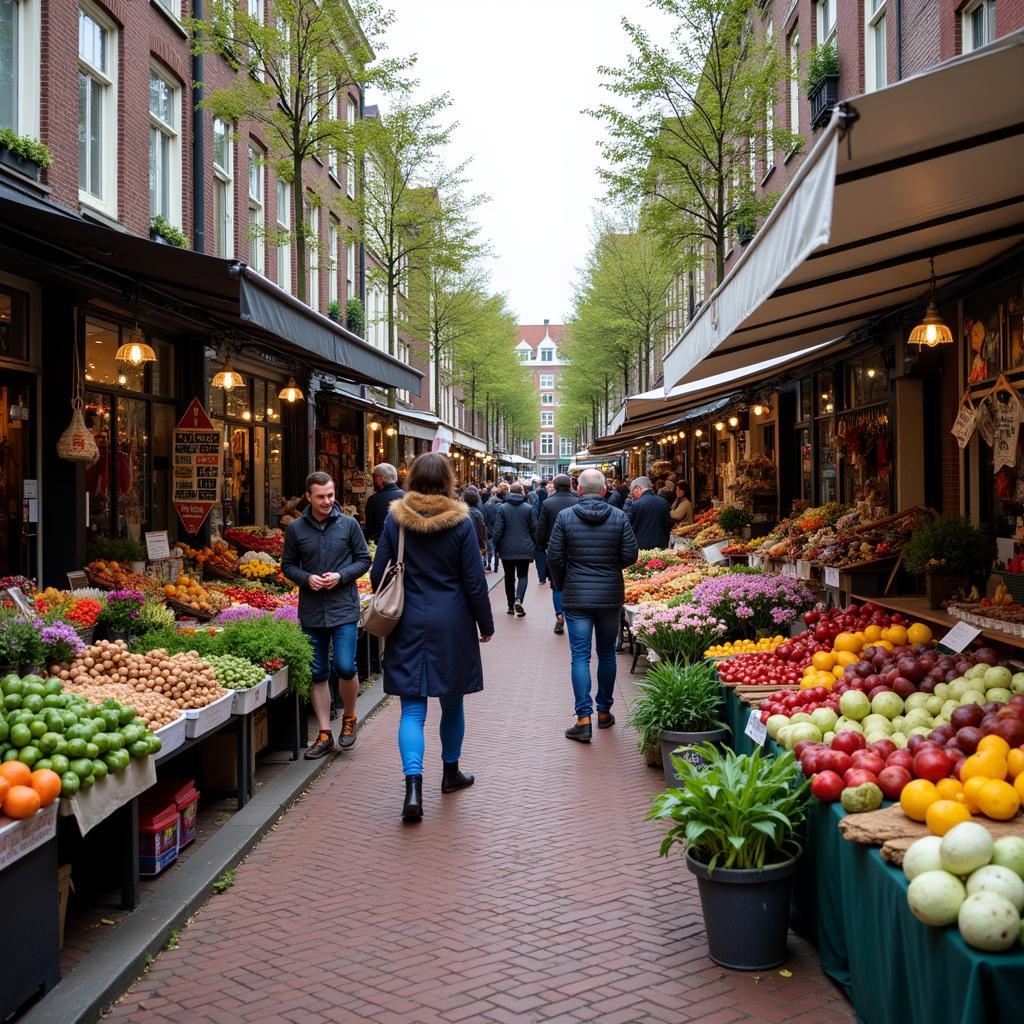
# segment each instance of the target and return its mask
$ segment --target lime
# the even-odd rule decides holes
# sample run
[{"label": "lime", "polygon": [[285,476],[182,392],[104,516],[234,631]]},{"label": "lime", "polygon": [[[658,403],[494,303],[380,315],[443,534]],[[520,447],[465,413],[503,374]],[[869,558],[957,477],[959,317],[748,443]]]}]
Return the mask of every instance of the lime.
[{"label": "lime", "polygon": [[71,758],[81,758],[86,756],[88,745],[84,739],[78,738],[66,740],[66,753]]},{"label": "lime", "polygon": [[45,680],[44,685],[45,690],[48,695],[58,695],[62,693],[62,682],[59,678],[51,677]]},{"label": "lime", "polygon": [[64,724],[65,734],[66,734],[68,728],[75,726],[78,722],[78,718],[76,714],[73,710],[67,709],[61,712],[61,716]]},{"label": "lime", "polygon": [[48,730],[45,720],[37,718],[28,723],[30,731],[33,737],[37,739],[44,735]]},{"label": "lime", "polygon": [[38,694],[28,694],[23,697],[22,707],[34,713],[40,711],[43,706],[43,696]]},{"label": "lime", "polygon": [[84,758],[78,758],[71,761],[69,766],[69,770],[75,773],[81,779],[92,774],[92,760]]},{"label": "lime", "polygon": [[22,695],[19,693],[11,693],[4,696],[4,707],[8,710],[20,708],[22,704]]},{"label": "lime", "polygon": [[47,694],[43,699],[43,708],[61,708],[66,702],[63,695]]},{"label": "lime", "polygon": [[121,726],[119,709],[113,708],[107,708],[102,711],[102,715],[106,731],[112,731],[116,730]]},{"label": "lime", "polygon": [[97,779],[105,778],[108,773],[108,767],[102,759],[93,759],[92,765],[93,769],[93,776]]},{"label": "lime", "polygon": [[106,733],[108,741],[108,749],[111,751],[121,750],[124,746],[125,741],[123,735],[119,732]]},{"label": "lime", "polygon": [[80,776],[80,789],[88,789],[92,787],[95,781],[93,775],[88,775],[84,776]]},{"label": "lime", "polygon": [[25,691],[25,682],[15,675],[7,675],[4,679],[0,686],[5,696],[13,694],[23,694]]},{"label": "lime", "polygon": [[86,751],[84,756],[93,759],[99,756],[100,752],[99,747],[92,741],[86,743]]},{"label": "lime", "polygon": [[13,747],[5,752],[3,756],[3,762],[7,762],[19,759],[19,749]]},{"label": "lime", "polygon": [[106,753],[110,748],[109,734],[105,733],[96,733],[91,740],[92,744],[98,748],[98,754]]},{"label": "lime", "polygon": [[43,757],[39,759],[34,766],[34,770],[43,770],[41,769],[53,770],[52,759]]},{"label": "lime", "polygon": [[29,727],[23,723],[19,722],[10,729],[10,741],[16,747],[23,747],[28,745],[33,738]]},{"label": "lime", "polygon": [[80,785],[80,780],[77,774],[69,770],[63,773],[61,777],[62,786],[61,795],[68,798],[78,792]]},{"label": "lime", "polygon": [[140,758],[148,756],[150,752],[149,742],[144,739],[139,739],[129,745],[129,753],[132,758]]},{"label": "lime", "polygon": [[0,743],[4,742],[8,740],[10,727],[4,718],[0,715]]},{"label": "lime", "polygon": [[59,774],[63,774],[64,772],[68,771],[70,763],[68,758],[62,754],[53,754],[50,758],[52,769]]},{"label": "lime", "polygon": [[36,745],[43,751],[44,755],[51,755],[55,753],[62,738],[58,733],[52,732],[46,732],[39,737]]},{"label": "lime", "polygon": [[19,752],[19,760],[30,767],[34,766],[37,761],[42,757],[42,753],[39,748],[33,745],[28,745],[21,748]]}]

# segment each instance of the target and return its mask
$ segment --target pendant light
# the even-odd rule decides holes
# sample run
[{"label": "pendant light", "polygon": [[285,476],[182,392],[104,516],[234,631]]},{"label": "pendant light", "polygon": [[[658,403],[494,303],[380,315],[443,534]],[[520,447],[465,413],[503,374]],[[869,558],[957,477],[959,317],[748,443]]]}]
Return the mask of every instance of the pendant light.
[{"label": "pendant light", "polygon": [[304,394],[296,384],[294,377],[290,377],[287,385],[279,390],[277,396],[279,400],[286,401],[291,404],[298,400],[303,400]]},{"label": "pendant light", "polygon": [[929,299],[925,315],[921,322],[912,331],[908,340],[908,344],[923,347],[933,348],[939,345],[953,343],[953,338],[951,330],[945,323],[940,315],[934,300],[934,295],[936,282],[934,268],[934,257],[930,261],[930,288]]},{"label": "pendant light", "polygon": [[245,381],[242,375],[233,369],[230,361],[230,357],[226,357],[224,363],[223,369],[214,376],[211,382],[211,386],[222,389],[226,391],[230,391],[237,387],[245,387]]},{"label": "pendant light", "polygon": [[120,346],[115,355],[116,360],[127,363],[137,367],[147,362],[156,362],[156,355],[152,347],[146,343],[137,323],[127,343]]}]

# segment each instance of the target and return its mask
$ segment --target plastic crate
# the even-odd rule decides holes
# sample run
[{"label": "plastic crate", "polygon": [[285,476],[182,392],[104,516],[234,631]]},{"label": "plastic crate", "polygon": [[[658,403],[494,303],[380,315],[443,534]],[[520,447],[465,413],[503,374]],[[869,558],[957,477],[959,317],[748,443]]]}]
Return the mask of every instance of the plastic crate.
[{"label": "plastic crate", "polygon": [[269,680],[269,676],[265,676],[259,683],[252,687],[242,690],[235,690],[232,705],[232,715],[238,715],[251,714],[259,707],[266,703]]},{"label": "plastic crate", "polygon": [[234,691],[229,691],[224,695],[202,708],[196,709],[186,709],[186,738],[195,739],[205,735],[223,725],[231,716],[234,697]]},{"label": "plastic crate", "polygon": [[170,803],[174,804],[179,815],[179,838],[178,847],[180,852],[195,839],[197,830],[197,813],[200,796],[193,779],[169,779],[158,783],[146,793],[146,806],[158,808]]},{"label": "plastic crate", "polygon": [[187,716],[183,711],[176,720],[159,729],[155,733],[161,740],[162,744],[158,759],[162,759],[167,755],[175,751],[186,742],[186,728]]},{"label": "plastic crate", "polygon": [[145,877],[155,877],[177,860],[179,850],[180,828],[180,817],[176,803],[172,802],[167,804],[150,804],[140,809],[139,826],[139,848],[140,876]]}]

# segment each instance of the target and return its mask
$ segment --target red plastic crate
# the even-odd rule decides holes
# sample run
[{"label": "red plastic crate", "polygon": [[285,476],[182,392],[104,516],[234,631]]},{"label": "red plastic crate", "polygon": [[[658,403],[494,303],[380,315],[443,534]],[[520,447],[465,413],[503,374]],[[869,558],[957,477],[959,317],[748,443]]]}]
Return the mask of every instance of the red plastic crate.
[{"label": "red plastic crate", "polygon": [[153,877],[159,874],[177,859],[179,850],[180,826],[180,817],[176,803],[170,803],[164,806],[150,804],[140,808],[139,829],[140,863],[140,876],[145,877]]}]

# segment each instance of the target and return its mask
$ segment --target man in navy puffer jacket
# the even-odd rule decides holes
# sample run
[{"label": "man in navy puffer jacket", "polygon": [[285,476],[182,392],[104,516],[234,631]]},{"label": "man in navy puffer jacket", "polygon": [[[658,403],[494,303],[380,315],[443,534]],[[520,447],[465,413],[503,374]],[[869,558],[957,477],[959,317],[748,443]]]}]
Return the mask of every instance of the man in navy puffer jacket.
[{"label": "man in navy puffer jacket", "polygon": [[596,469],[587,469],[579,477],[580,502],[558,514],[546,549],[554,588],[563,592],[563,606],[572,658],[571,671],[577,721],[565,734],[567,738],[589,743],[592,737],[591,717],[593,709],[590,668],[593,641],[596,645],[598,664],[598,728],[608,728],[616,722],[611,712],[616,671],[616,647],[624,595],[623,569],[636,561],[640,549],[626,514],[604,500],[606,485],[604,475]]}]

